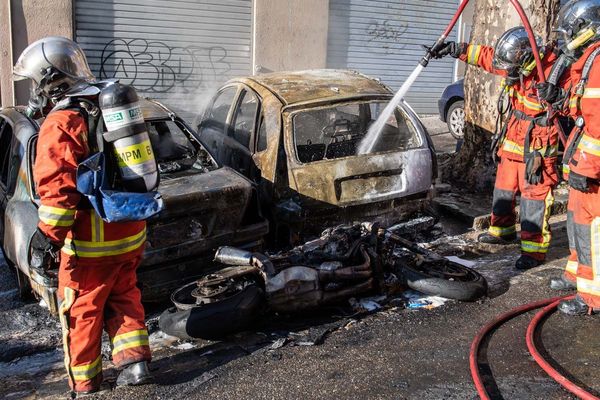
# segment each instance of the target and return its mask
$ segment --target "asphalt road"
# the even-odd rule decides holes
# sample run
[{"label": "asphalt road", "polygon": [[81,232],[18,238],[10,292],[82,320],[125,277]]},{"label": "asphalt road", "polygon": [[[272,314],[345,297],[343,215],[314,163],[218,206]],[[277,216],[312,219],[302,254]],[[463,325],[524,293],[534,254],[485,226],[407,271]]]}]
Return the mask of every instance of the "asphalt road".
[{"label": "asphalt road", "polygon": [[[517,256],[517,245],[501,248],[474,243],[476,232],[438,238],[431,246],[442,254],[459,256],[477,262],[476,267],[489,281],[491,298],[474,303],[449,302],[439,308],[410,310],[391,305],[366,316],[347,316],[347,310],[334,309],[315,314],[290,317],[274,316],[260,321],[255,329],[222,342],[174,342],[157,332],[155,318],[149,321],[154,358],[151,365],[156,377],[156,384],[143,387],[108,390],[91,397],[99,399],[385,399],[476,399],[476,393],[470,378],[468,363],[469,346],[476,332],[491,318],[518,305],[555,295],[547,287],[548,278],[559,275],[565,261],[567,244],[563,217],[553,221],[555,236],[547,265],[519,274],[512,266]],[[11,288],[11,276],[6,267],[1,267],[0,339],[0,397],[61,399],[67,396],[64,368],[61,363],[60,336],[57,322],[36,304],[20,302]],[[524,335],[529,316],[520,318],[500,329],[492,338],[483,363],[491,368],[488,381],[499,389],[496,399],[573,399],[538,368],[525,349]],[[599,317],[570,318],[555,314],[545,323],[542,338],[547,352],[571,374],[583,383],[600,391],[600,343],[597,336]],[[301,346],[295,337],[312,338],[322,336],[323,332],[330,332],[318,346]],[[114,380],[114,372],[105,361],[106,378]],[[283,337],[290,338],[280,347]]]}]

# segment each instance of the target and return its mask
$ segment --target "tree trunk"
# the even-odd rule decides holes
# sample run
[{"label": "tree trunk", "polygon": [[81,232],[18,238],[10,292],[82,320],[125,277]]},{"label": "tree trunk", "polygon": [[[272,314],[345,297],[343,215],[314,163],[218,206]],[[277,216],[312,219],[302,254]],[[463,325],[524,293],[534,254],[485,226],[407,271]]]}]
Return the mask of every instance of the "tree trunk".
[{"label": "tree trunk", "polygon": [[[449,160],[442,172],[442,179],[452,182],[456,185],[477,191],[492,190],[495,178],[495,168],[490,150],[491,138],[495,129],[498,99],[501,79],[476,67],[468,66],[465,78],[465,99],[466,117],[464,142],[459,152]],[[474,19],[470,43],[494,46],[500,35],[508,29],[522,24],[514,8],[509,1],[487,0],[476,0]],[[555,17],[560,7],[560,0],[520,0],[530,19],[534,32],[547,42],[549,38]]]}]

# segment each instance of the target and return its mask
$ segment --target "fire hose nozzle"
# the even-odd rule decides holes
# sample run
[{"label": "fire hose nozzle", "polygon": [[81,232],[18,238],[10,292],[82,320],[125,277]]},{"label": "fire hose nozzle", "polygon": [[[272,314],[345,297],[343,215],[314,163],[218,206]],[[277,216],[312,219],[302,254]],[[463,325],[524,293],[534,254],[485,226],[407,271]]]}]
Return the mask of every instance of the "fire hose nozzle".
[{"label": "fire hose nozzle", "polygon": [[423,47],[426,51],[425,55],[423,57],[420,62],[420,63],[423,67],[427,67],[434,53],[437,51],[444,45],[446,37],[445,36],[441,36],[432,46],[429,46],[423,45]]}]

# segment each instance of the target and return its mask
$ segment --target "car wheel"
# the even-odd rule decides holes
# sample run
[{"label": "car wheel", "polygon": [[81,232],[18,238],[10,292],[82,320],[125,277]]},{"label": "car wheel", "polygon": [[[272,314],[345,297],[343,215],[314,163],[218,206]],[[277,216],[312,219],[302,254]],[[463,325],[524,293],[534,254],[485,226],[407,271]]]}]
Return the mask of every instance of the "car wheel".
[{"label": "car wheel", "polygon": [[447,114],[447,124],[450,132],[453,137],[458,140],[464,137],[465,114],[464,107],[464,101],[455,101],[450,107]]}]

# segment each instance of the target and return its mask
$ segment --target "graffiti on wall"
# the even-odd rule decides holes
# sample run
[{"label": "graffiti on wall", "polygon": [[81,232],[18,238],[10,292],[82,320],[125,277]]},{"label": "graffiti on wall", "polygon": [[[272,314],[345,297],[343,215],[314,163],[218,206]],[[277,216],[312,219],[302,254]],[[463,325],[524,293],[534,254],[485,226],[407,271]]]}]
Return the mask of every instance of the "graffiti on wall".
[{"label": "graffiti on wall", "polygon": [[402,43],[403,36],[408,30],[409,28],[407,23],[394,23],[388,20],[378,21],[370,23],[366,29],[369,44],[376,44],[376,48],[381,50],[388,54],[394,49],[401,49],[406,46]]},{"label": "graffiti on wall", "polygon": [[182,47],[172,47],[163,42],[140,39],[125,40],[121,39],[114,39],[107,43],[102,50],[100,65],[100,79],[119,78],[121,82],[135,86],[140,91],[150,93],[166,93],[175,90],[182,93],[192,93],[203,87],[225,79],[232,66],[227,62],[228,53],[226,49],[219,46],[205,47],[193,45]]}]

